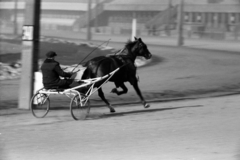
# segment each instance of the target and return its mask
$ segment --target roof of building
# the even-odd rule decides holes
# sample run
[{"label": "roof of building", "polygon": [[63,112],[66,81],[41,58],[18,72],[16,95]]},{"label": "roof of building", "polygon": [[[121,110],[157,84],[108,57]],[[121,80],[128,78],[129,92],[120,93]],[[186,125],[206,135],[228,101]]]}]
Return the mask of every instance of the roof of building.
[{"label": "roof of building", "polygon": [[[58,3],[58,2],[73,3],[87,3],[90,1],[88,0],[41,0],[41,2],[53,2]],[[114,1],[112,0],[98,0],[100,2],[107,1],[105,2]],[[10,0],[0,0],[2,2],[10,2]],[[19,2],[24,2],[27,0],[16,0]],[[92,0],[92,3],[95,3],[96,1],[96,0]]]},{"label": "roof of building", "polygon": [[[181,0],[93,0],[90,2],[95,3],[98,1],[98,2],[102,2],[114,4],[150,4],[167,4],[170,2],[168,1],[172,1],[172,4],[179,4],[179,3]],[[216,4],[240,4],[240,0],[184,0],[184,3],[189,4],[207,4],[211,3]],[[90,1],[88,0],[66,0],[40,0],[43,2],[52,2],[59,3],[57,2],[74,3],[87,3]],[[9,2],[9,0],[1,0],[1,2]],[[17,0],[20,2],[24,2],[27,0]]]},{"label": "roof of building", "polygon": [[[171,1],[172,4],[179,4],[181,0],[112,0],[112,1],[108,3],[117,4],[169,4],[170,1]],[[240,4],[240,0],[184,0],[184,3],[189,4],[197,4],[195,5],[200,4]]]},{"label": "roof of building", "polygon": [[[170,1],[174,5],[179,4],[181,0],[91,0],[93,9],[97,2],[105,2],[102,10],[111,11],[161,11],[167,9]],[[235,12],[240,12],[240,0],[198,0],[200,1],[192,0],[184,0],[185,5],[184,10],[188,12],[230,12],[228,13]],[[87,11],[88,0],[42,0],[42,9],[45,10],[80,11]],[[13,1],[5,0],[1,0],[0,4],[0,9],[13,9],[15,6]],[[17,0],[18,2],[17,9],[25,9],[25,0]]]}]

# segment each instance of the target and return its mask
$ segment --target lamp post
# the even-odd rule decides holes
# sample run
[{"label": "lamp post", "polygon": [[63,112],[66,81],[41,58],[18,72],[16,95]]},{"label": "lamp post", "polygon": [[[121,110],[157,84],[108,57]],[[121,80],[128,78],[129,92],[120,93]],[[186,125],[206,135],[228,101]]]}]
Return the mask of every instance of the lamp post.
[{"label": "lamp post", "polygon": [[135,40],[134,36],[135,38],[137,34],[137,23],[136,12],[133,12],[132,26],[132,30],[131,39],[133,41]]}]

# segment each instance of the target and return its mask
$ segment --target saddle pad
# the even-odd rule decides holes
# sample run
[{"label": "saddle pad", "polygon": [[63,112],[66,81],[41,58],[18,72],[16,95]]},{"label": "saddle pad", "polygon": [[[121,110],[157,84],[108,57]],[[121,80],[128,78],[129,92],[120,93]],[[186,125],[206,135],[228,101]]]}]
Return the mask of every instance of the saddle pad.
[{"label": "saddle pad", "polygon": [[75,79],[73,80],[77,82],[80,81],[82,78],[83,74],[86,69],[86,67],[82,67],[82,68],[78,70],[78,71],[74,73],[70,79]]},{"label": "saddle pad", "polygon": [[61,68],[66,72],[73,72],[71,71],[75,72],[70,79],[72,79],[77,82],[81,80],[82,78],[82,76],[84,72],[86,69],[87,68],[82,66],[82,65],[75,64],[73,65],[60,65]]}]

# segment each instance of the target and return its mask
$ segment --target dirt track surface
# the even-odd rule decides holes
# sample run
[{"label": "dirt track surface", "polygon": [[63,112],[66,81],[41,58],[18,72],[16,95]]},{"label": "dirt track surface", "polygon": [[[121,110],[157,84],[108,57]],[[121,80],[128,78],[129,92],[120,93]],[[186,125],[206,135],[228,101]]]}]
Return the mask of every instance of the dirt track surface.
[{"label": "dirt track surface", "polygon": [[145,159],[157,160],[161,159],[166,160],[240,160],[240,128],[239,124],[240,120],[240,100],[239,95],[233,96],[216,98],[164,103],[152,103],[150,109],[144,109],[138,105],[116,107],[117,113],[111,115],[106,108],[92,108],[87,120],[83,121],[74,121],[70,115],[69,110],[52,111],[43,119],[36,119],[28,112],[21,112],[23,114],[3,116],[1,117],[1,126],[0,153],[2,160],[63,160],[70,159],[93,160],[99,159],[100,160],[147,160]]}]

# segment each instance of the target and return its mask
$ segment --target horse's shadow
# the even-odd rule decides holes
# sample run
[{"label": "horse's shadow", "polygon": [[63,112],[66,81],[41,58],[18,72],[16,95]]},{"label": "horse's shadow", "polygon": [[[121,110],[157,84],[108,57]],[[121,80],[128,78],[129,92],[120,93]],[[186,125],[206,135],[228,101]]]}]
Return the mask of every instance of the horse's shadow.
[{"label": "horse's shadow", "polygon": [[122,112],[116,113],[112,113],[104,114],[96,116],[91,116],[91,112],[88,118],[89,119],[102,119],[116,117],[131,115],[136,114],[141,114],[155,112],[159,112],[164,111],[177,109],[188,108],[199,107],[203,107],[203,105],[195,105],[191,106],[184,106],[176,107],[166,108],[150,109],[138,110],[134,111]]}]

